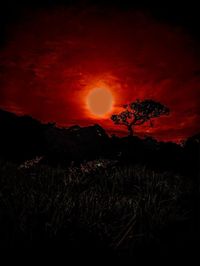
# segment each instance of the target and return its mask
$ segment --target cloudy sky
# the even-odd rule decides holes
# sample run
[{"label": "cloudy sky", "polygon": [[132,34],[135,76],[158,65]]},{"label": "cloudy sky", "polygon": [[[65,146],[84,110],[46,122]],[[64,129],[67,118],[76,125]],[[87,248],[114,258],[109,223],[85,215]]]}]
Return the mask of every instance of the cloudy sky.
[{"label": "cloudy sky", "polygon": [[150,128],[146,125],[136,128],[138,134],[149,134],[159,139],[166,140],[179,141],[200,131],[199,101],[200,91],[200,67],[199,42],[189,29],[181,24],[159,19],[148,10],[140,8],[121,8],[113,6],[83,5],[50,5],[38,8],[30,6],[23,8],[18,17],[10,22],[6,21],[6,25],[0,49],[0,108],[20,114],[28,114],[44,122],[53,121],[60,126],[68,126],[76,124],[84,126],[97,123],[104,127],[108,133],[115,133],[121,135],[126,134],[126,128],[114,126],[109,116],[102,118],[92,116],[86,105],[87,93],[95,87],[105,87],[112,92],[114,99],[113,113],[119,112],[122,105],[138,99],[152,98],[168,106],[171,111],[170,116],[155,120],[154,127]]}]

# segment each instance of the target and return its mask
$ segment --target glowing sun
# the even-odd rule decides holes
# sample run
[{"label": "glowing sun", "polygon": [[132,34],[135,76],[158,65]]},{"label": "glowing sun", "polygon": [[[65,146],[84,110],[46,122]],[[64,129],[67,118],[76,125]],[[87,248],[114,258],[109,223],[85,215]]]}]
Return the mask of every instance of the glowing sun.
[{"label": "glowing sun", "polygon": [[113,96],[110,90],[103,88],[93,88],[89,93],[87,97],[87,102],[88,108],[91,113],[96,116],[102,117],[109,113],[112,109],[113,105]]}]

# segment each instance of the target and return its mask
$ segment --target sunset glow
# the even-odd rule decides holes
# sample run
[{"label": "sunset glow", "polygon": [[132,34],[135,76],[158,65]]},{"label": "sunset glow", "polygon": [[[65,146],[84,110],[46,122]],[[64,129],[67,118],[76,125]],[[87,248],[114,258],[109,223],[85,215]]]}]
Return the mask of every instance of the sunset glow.
[{"label": "sunset glow", "polygon": [[53,10],[40,10],[32,14],[30,20],[28,10],[23,16],[24,20],[20,20],[16,26],[10,26],[7,31],[8,40],[0,51],[1,66],[0,83],[0,108],[22,115],[23,114],[29,115],[43,122],[53,121],[59,126],[69,127],[75,124],[82,126],[92,125],[97,123],[103,127],[107,133],[122,136],[127,134],[126,128],[118,125],[114,125],[110,118],[112,114],[120,113],[122,106],[136,100],[149,98],[162,103],[170,108],[171,112],[169,116],[156,120],[153,128],[141,126],[136,129],[138,136],[148,134],[160,140],[171,140],[177,142],[198,132],[200,127],[199,118],[200,64],[195,42],[182,30],[175,29],[170,25],[157,23],[157,20],[146,14],[123,12],[115,10],[109,11],[104,11],[106,16],[102,16],[98,9],[85,9],[84,14],[78,9],[74,11],[68,8],[57,8]]}]

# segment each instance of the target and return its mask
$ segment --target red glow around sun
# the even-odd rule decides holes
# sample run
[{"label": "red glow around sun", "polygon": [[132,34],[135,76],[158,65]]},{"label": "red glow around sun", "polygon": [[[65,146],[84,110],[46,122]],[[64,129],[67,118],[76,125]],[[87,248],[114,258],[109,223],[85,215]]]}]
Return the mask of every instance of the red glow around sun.
[{"label": "red glow around sun", "polygon": [[82,90],[80,90],[79,99],[82,103],[84,107],[84,112],[86,117],[90,119],[97,120],[109,120],[113,112],[117,112],[121,110],[121,106],[120,97],[120,91],[121,87],[118,81],[113,77],[107,73],[103,73],[105,74],[97,76],[86,75],[84,77],[86,84],[84,85]]},{"label": "red glow around sun", "polygon": [[[196,49],[196,45],[191,38],[184,31],[167,24],[161,24],[151,17],[145,14],[134,13],[116,10],[104,11],[108,13],[104,17],[98,9],[73,10],[66,8],[48,10],[40,10],[30,13],[26,11],[17,25],[10,25],[7,30],[7,41],[4,47],[0,49],[0,108],[20,114],[27,114],[44,122],[54,121],[60,126],[70,126],[76,124],[82,126],[86,126],[97,123],[101,125],[107,132],[122,136],[127,134],[125,127],[115,126],[109,116],[122,111],[121,106],[137,99],[151,98],[162,103],[170,108],[171,112],[170,116],[157,119],[153,128],[139,127],[135,130],[139,134],[148,134],[161,140],[166,140],[178,141],[199,132],[200,128],[199,103],[200,80],[199,76],[200,68],[199,54]],[[102,116],[98,116],[88,108],[88,95],[94,88],[104,88],[111,92],[113,99],[112,108]]]}]

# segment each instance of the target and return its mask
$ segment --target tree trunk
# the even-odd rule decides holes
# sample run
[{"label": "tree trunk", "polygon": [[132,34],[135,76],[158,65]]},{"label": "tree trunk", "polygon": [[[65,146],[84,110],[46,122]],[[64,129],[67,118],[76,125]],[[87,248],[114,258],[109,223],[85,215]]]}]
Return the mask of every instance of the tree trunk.
[{"label": "tree trunk", "polygon": [[133,136],[133,130],[132,126],[128,126],[129,136]]}]

